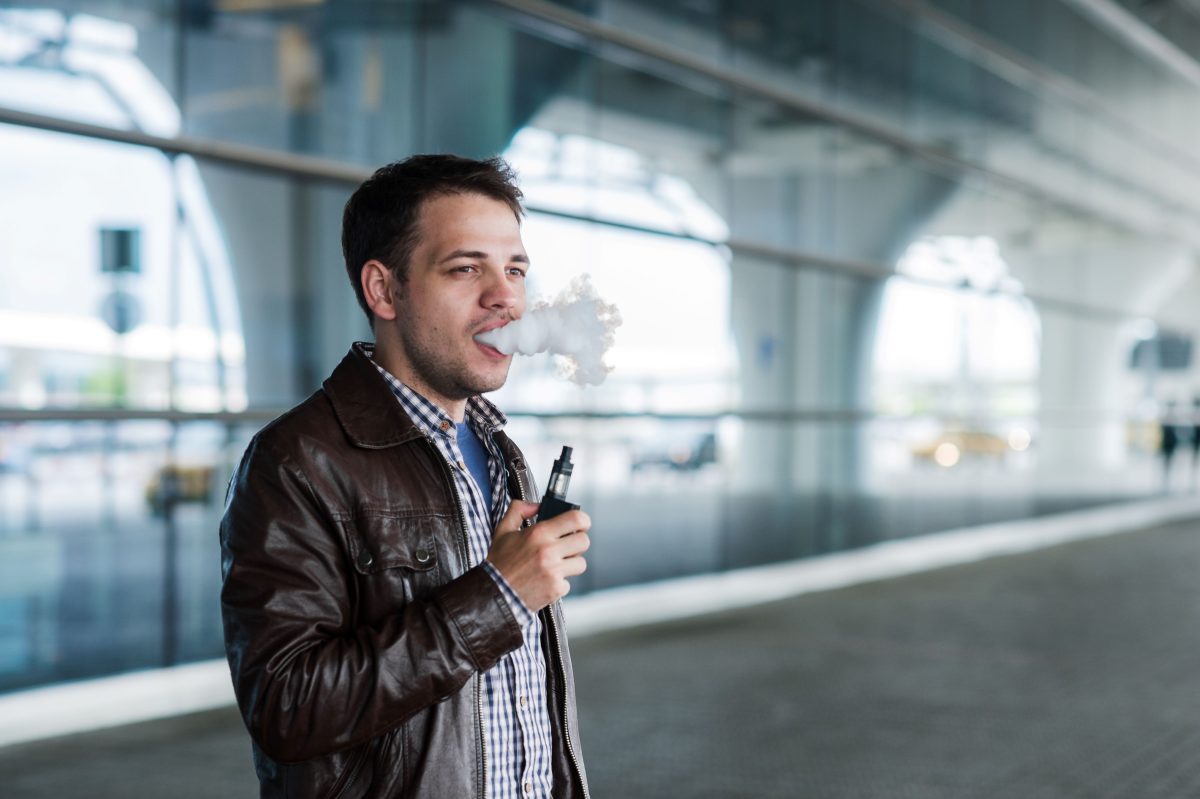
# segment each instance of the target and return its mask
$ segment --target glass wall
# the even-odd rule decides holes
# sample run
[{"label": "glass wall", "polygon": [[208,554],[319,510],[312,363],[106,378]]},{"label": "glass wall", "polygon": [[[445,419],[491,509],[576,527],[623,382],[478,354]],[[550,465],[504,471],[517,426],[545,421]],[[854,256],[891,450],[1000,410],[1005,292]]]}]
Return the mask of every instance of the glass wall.
[{"label": "glass wall", "polygon": [[316,389],[352,341],[370,335],[345,280],[339,241],[341,204],[373,167],[418,151],[503,154],[519,169],[531,212],[525,225],[533,292],[550,298],[583,273],[623,315],[604,384],[584,389],[562,380],[552,359],[520,358],[496,399],[541,475],[566,442],[577,449],[573,492],[596,524],[591,566],[576,591],[805,557],[940,530],[1191,489],[1197,477],[1186,445],[1166,469],[1158,450],[1164,419],[1190,440],[1200,378],[1193,363],[1200,160],[1191,153],[1197,91],[1061,3],[906,3],[884,0],[725,3],[625,2],[445,2],[275,3],[63,0],[0,9],[0,562],[0,690],[221,655],[217,530],[226,480],[254,430]]}]

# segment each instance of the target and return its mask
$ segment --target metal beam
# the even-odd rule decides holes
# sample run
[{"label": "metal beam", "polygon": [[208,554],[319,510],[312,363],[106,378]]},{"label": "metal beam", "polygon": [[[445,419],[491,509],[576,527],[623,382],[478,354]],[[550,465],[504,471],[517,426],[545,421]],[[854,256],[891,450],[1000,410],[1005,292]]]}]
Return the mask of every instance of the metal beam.
[{"label": "metal beam", "polygon": [[1195,87],[1200,88],[1200,62],[1176,45],[1166,37],[1114,0],[1061,0],[1067,5],[1075,8],[1128,46],[1154,61],[1162,67]]},{"label": "metal beam", "polygon": [[[1134,223],[1124,216],[1106,211],[1072,194],[1055,191],[1019,176],[996,170],[922,143],[885,124],[846,111],[773,82],[746,75],[680,50],[541,0],[485,0],[490,5],[505,8],[544,26],[562,27],[570,35],[613,45],[720,83],[730,89],[765,99],[909,154],[939,171],[953,176],[980,179],[988,185],[1012,190],[1076,216],[1098,220],[1106,225],[1140,235],[1169,238],[1200,249],[1200,232],[1191,233],[1192,219],[1182,220],[1175,226],[1160,223],[1151,227]],[[188,136],[164,137],[73,121],[0,107],[0,122],[156,148],[165,152],[189,154],[197,158],[282,175],[356,185],[371,174],[367,168],[327,159]],[[1173,216],[1173,206],[1160,200],[1157,217]],[[1065,0],[1069,2],[1100,2],[1104,0]]]},{"label": "metal beam", "polygon": [[1052,95],[1096,117],[1101,118],[1118,130],[1140,141],[1169,158],[1173,164],[1181,164],[1200,176],[1200,159],[1195,152],[1166,137],[1088,87],[1040,63],[924,0],[878,0],[908,15],[933,40],[972,63],[1015,85]]},{"label": "metal beam", "polygon": [[[200,159],[296,178],[328,181],[354,187],[370,176],[371,170],[340,162],[189,137],[169,138],[40,115],[0,107],[0,124],[10,124],[157,149],[165,152],[187,154]],[[771,261],[788,268],[821,271],[866,280],[883,280],[897,276],[892,264],[836,257],[814,251],[779,247],[743,239],[714,240],[683,233],[669,232],[629,223],[608,221],[589,216],[531,205],[526,208],[529,212],[625,230],[728,248],[734,254]],[[1043,307],[1100,319],[1129,319],[1142,317],[1129,311],[1034,294],[1021,294]],[[907,280],[926,282],[906,275],[898,275]],[[981,291],[972,287],[960,290]]]},{"label": "metal beam", "polygon": [[[1186,219],[1178,219],[1175,225],[1164,224],[1146,225],[1134,223],[1124,215],[1110,212],[1073,193],[1054,190],[1017,175],[1001,171],[949,153],[942,148],[924,144],[892,126],[845,110],[772,81],[762,79],[705,59],[689,52],[543,0],[484,0],[485,4],[509,10],[517,20],[527,20],[535,30],[545,34],[548,30],[559,29],[577,46],[582,41],[612,46],[710,80],[734,92],[754,96],[889,146],[924,162],[934,170],[959,178],[982,179],[986,185],[1008,189],[1076,216],[1097,220],[1111,227],[1144,236],[1168,238],[1200,249],[1200,232],[1193,232],[1195,213],[1189,212]],[[1156,217],[1172,216],[1176,205],[1157,197],[1152,202],[1158,206]]]},{"label": "metal beam", "polygon": [[[649,411],[572,411],[554,412],[506,410],[505,415],[510,418],[521,418],[590,421],[608,421],[628,419],[652,419],[666,421],[699,421],[713,422],[730,419],[759,423],[855,423],[878,422],[908,424],[916,421],[933,420],[952,424],[979,421],[980,417],[933,413],[910,415],[886,414],[863,408],[810,408],[789,409],[728,409],[689,413],[668,413]],[[55,422],[89,422],[112,423],[135,421],[165,421],[175,424],[200,423],[243,424],[260,426],[287,412],[287,407],[255,408],[240,412],[193,412],[104,408],[81,409],[59,408],[33,409],[0,408],[0,425]],[[1073,408],[1040,409],[1036,414],[1043,419],[1055,419],[1058,424],[1082,427],[1119,420],[1139,421],[1123,409]],[[982,417],[988,419],[1025,418],[1024,414],[997,414]]]},{"label": "metal beam", "polygon": [[372,170],[342,162],[281,151],[183,135],[174,137],[158,136],[134,130],[120,129],[8,108],[0,107],[0,124],[7,124],[156,149],[169,154],[186,154],[202,160],[285,176],[356,185],[370,176]]}]

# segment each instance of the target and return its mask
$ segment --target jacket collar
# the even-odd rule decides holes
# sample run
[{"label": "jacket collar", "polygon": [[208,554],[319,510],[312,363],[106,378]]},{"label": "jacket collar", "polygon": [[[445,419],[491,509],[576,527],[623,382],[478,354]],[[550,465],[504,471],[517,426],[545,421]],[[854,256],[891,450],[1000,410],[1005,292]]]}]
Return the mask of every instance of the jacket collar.
[{"label": "jacket collar", "polygon": [[332,405],[335,415],[348,438],[358,446],[374,449],[390,447],[425,436],[404,411],[376,368],[356,343],[322,385]]}]

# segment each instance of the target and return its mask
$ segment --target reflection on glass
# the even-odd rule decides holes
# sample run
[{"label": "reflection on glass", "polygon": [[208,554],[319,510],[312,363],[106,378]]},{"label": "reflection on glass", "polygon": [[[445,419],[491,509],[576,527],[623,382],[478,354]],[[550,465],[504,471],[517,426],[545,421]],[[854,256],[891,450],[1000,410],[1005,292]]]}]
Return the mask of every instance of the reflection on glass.
[{"label": "reflection on glass", "polygon": [[[244,358],[240,317],[229,258],[194,162],[185,155],[172,159],[154,150],[6,126],[0,129],[5,178],[0,207],[6,233],[0,243],[6,290],[0,293],[0,403],[27,408],[107,405],[198,410],[241,409],[247,405],[241,367]],[[138,31],[130,24],[79,14],[68,17],[54,11],[0,11],[0,104],[65,118],[169,136],[179,133],[179,113],[171,96],[137,57]]]},{"label": "reflection on glass", "polygon": [[217,597],[220,564],[216,529],[230,465],[244,447],[249,433],[213,423],[172,424],[161,421],[77,423],[44,422],[0,425],[0,620],[0,691],[41,682],[110,673],[221,655],[221,630]]},{"label": "reflection on glass", "polygon": [[[584,390],[555,378],[552,364],[543,358],[514,367],[514,377],[497,396],[504,407],[526,411],[598,410],[648,412],[715,412],[736,404],[736,357],[729,320],[729,267],[726,258],[709,243],[534,213],[525,223],[523,235],[533,263],[529,285],[531,294],[554,296],[578,274],[589,272],[599,295],[619,308],[623,321],[607,359],[613,370],[602,385]],[[560,136],[529,128],[517,136],[508,156],[520,173],[528,204],[608,221],[636,224],[651,231],[721,237],[728,234],[720,217],[679,178],[658,173],[633,150],[576,135]]]},{"label": "reflection on glass", "polygon": [[[414,150],[504,153],[518,168],[529,202],[530,293],[550,297],[582,271],[624,315],[607,382],[585,390],[560,379],[550,357],[519,358],[498,400],[541,480],[564,444],[576,447],[572,495],[595,519],[594,559],[578,590],[810,555],[887,539],[1192,487],[1187,432],[1195,414],[1196,368],[1172,349],[1191,340],[1195,302],[1195,225],[1172,223],[1195,202],[1190,115],[1174,113],[1177,95],[1142,91],[1151,68],[1054,4],[937,3],[913,21],[880,3],[778,3],[749,11],[737,3],[569,3],[784,91],[763,93],[693,70],[525,25],[487,3],[224,4],[206,16],[184,4],[75,2],[0,11],[0,106],[167,137],[189,135],[376,164]],[[0,405],[13,409],[229,410],[291,403],[314,388],[364,328],[339,264],[338,215],[350,187],[176,157],[153,150],[0,125]],[[124,421],[0,422],[0,689],[218,654],[216,521],[225,482],[259,415],[231,427],[194,422]],[[983,49],[951,46],[979,30],[1038,63],[1047,79],[1017,80]],[[1101,108],[1064,98],[1059,77],[1100,93],[1102,72],[1123,75],[1130,96],[1105,94]],[[909,149],[827,111],[853,112],[920,145]],[[1170,466],[1161,449],[1171,426],[1180,437]],[[1044,30],[1070,33],[1076,47],[1058,48]],[[939,29],[935,7],[963,24]],[[447,97],[478,96],[484,103],[445,103]]]},{"label": "reflection on glass", "polygon": [[873,386],[875,408],[888,416],[914,418],[898,440],[877,439],[871,459],[881,475],[907,471],[923,462],[949,469],[981,463],[1013,466],[1030,446],[1038,403],[1040,324],[1038,315],[1009,271],[994,240],[986,237],[945,236],[914,241],[898,263],[900,275],[886,286],[874,351]]}]

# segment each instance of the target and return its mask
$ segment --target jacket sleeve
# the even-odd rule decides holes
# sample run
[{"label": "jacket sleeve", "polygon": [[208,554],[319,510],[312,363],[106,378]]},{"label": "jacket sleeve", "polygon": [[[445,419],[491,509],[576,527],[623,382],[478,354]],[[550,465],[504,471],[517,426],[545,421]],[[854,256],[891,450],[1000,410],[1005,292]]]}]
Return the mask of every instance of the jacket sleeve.
[{"label": "jacket sleeve", "polygon": [[267,755],[280,762],[296,762],[354,746],[391,729],[415,713],[457,692],[473,674],[490,669],[503,655],[522,645],[522,632],[496,582],[479,566],[436,589],[427,599],[411,601],[395,615],[374,626],[363,626],[354,619],[355,581],[334,520],[325,511],[301,472],[289,460],[257,439],[250,446],[230,484],[221,530],[223,584],[221,597],[227,653],[238,703],[249,733]]}]

